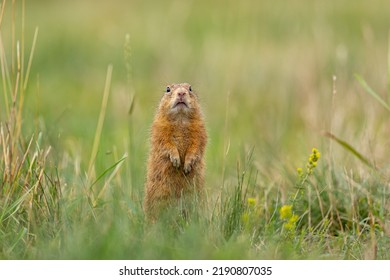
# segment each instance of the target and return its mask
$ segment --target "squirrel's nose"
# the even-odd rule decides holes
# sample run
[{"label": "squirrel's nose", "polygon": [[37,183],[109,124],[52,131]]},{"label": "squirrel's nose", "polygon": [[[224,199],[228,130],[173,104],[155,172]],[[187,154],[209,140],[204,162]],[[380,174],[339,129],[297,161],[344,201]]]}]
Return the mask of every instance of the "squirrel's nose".
[{"label": "squirrel's nose", "polygon": [[178,94],[179,97],[183,97],[186,93],[185,91],[179,91]]}]

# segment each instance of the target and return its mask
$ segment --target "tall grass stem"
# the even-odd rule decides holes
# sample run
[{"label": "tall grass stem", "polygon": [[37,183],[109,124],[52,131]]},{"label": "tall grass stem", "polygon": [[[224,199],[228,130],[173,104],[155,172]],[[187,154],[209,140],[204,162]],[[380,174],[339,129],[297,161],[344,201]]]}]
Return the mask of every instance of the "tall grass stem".
[{"label": "tall grass stem", "polygon": [[106,79],[105,84],[102,103],[96,130],[91,154],[88,167],[87,176],[88,184],[93,181],[92,180],[93,175],[94,171],[94,165],[98,151],[103,126],[107,107],[108,99],[110,92],[111,80],[112,76],[113,66],[110,64],[107,69]]}]

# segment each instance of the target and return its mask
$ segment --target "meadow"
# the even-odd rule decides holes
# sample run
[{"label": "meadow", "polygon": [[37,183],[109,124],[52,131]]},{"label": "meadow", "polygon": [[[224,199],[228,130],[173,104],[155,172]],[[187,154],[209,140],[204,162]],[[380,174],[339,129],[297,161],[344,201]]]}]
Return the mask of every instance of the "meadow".
[{"label": "meadow", "polygon": [[[1,1],[0,27],[1,89],[0,105],[0,259],[390,259],[390,178],[388,152],[390,145],[390,43],[389,2],[384,0],[364,1],[231,1],[147,1],[137,0],[91,1],[61,0],[7,1]],[[149,130],[157,105],[166,85],[174,82],[189,82],[200,97],[209,137],[206,153],[206,207],[201,209],[194,204],[188,219],[181,219],[174,210],[153,225],[145,222],[142,208]]]}]

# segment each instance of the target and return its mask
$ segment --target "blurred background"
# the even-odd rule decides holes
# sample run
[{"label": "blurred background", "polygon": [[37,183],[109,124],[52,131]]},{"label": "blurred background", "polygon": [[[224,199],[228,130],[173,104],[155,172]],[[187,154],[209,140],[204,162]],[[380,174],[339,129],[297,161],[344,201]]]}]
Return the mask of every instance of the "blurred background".
[{"label": "blurred background", "polygon": [[[387,100],[387,77],[390,3],[384,0],[330,1],[221,1],[145,1],[141,0],[125,1],[75,1],[36,0],[25,2],[25,49],[28,58],[36,26],[39,31],[26,97],[24,128],[28,131],[41,130],[48,135],[55,155],[63,160],[64,154],[73,159],[74,168],[85,169],[90,155],[102,99],[108,65],[113,64],[111,90],[96,167],[104,170],[127,151],[133,170],[133,183],[142,189],[148,146],[149,129],[156,107],[167,83],[189,82],[200,96],[210,138],[207,152],[208,188],[218,186],[224,173],[235,177],[236,161],[254,148],[254,163],[263,175],[272,177],[275,182],[284,169],[293,169],[304,162],[312,147],[316,147],[341,167],[361,164],[352,154],[334,144],[330,151],[330,140],[323,136],[322,131],[330,131],[353,146],[382,167],[387,161],[386,151],[389,146],[388,112],[366,93],[354,76],[357,72]],[[11,45],[11,28],[10,21],[3,21],[3,40],[6,47]],[[22,21],[16,21],[16,30],[20,30]],[[13,13],[7,12],[4,17],[10,17]]]}]

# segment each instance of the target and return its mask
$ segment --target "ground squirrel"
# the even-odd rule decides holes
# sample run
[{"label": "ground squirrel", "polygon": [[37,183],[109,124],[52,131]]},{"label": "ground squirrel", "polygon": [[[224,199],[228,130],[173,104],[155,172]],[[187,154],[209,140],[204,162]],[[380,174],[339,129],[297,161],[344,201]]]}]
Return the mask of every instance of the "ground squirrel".
[{"label": "ground squirrel", "polygon": [[150,151],[147,166],[147,177],[145,187],[144,209],[147,218],[152,220],[156,219],[162,210],[182,197],[193,192],[201,193],[204,185],[204,171],[205,167],[204,158],[204,154],[207,141],[207,135],[203,118],[197,95],[188,83],[168,85],[161,100],[151,128]]}]

